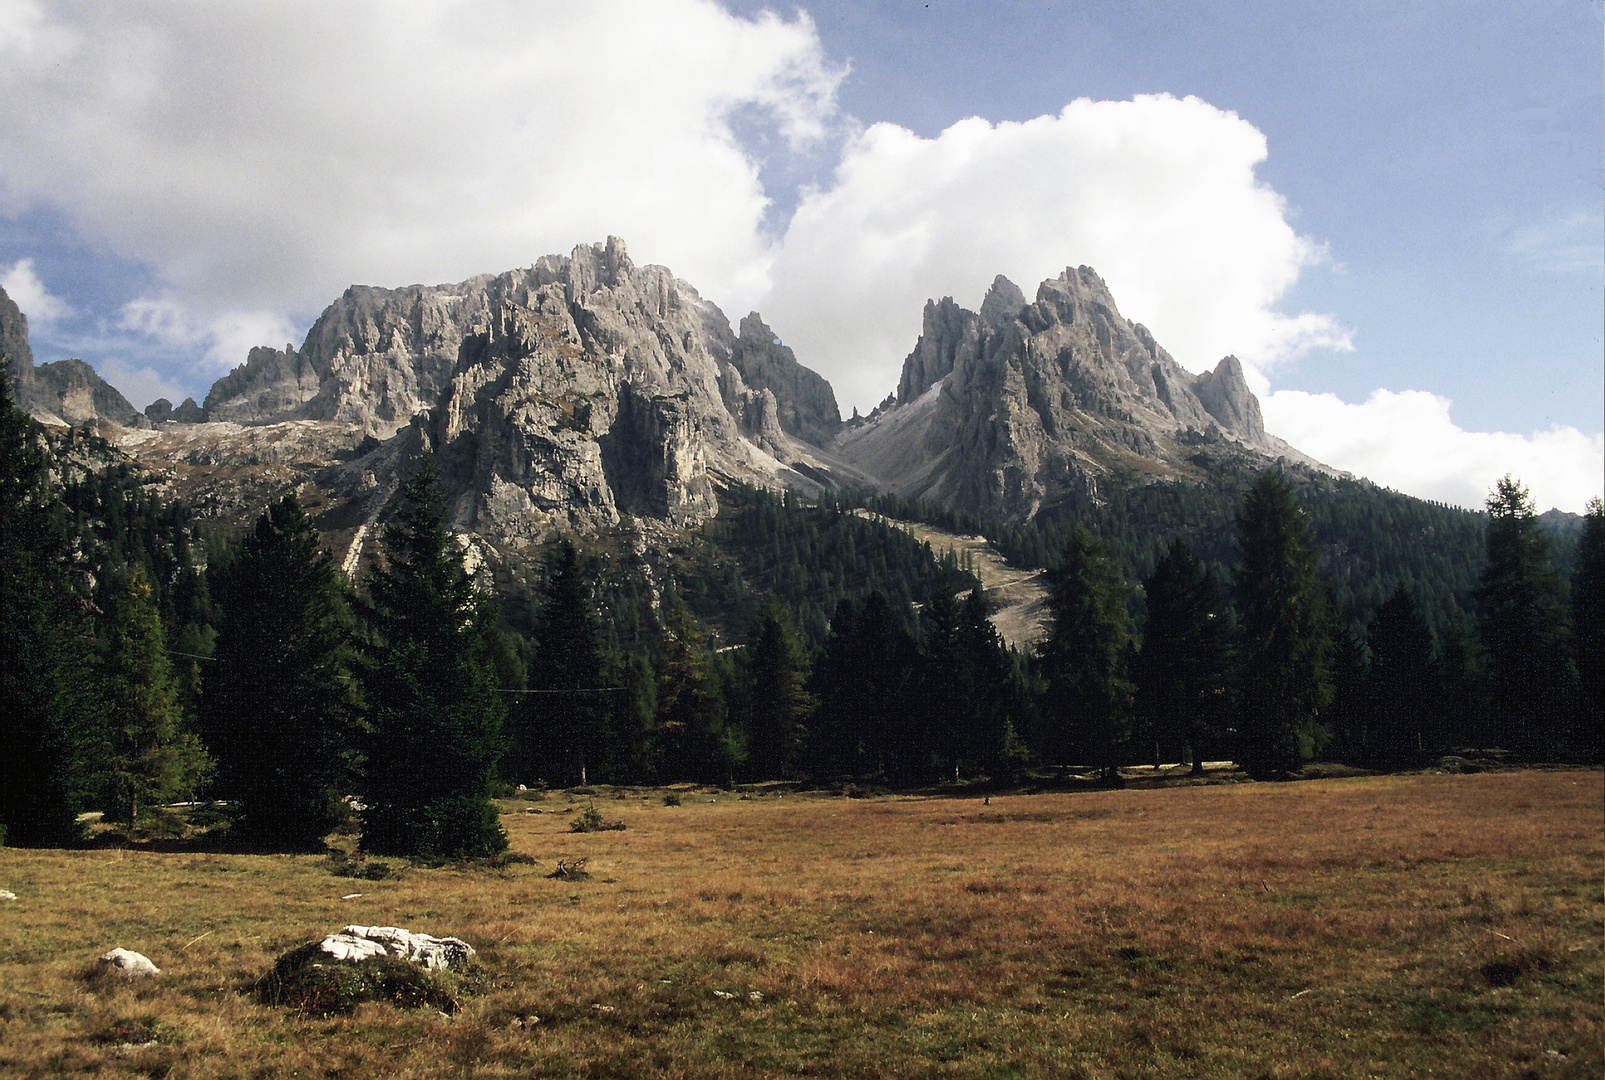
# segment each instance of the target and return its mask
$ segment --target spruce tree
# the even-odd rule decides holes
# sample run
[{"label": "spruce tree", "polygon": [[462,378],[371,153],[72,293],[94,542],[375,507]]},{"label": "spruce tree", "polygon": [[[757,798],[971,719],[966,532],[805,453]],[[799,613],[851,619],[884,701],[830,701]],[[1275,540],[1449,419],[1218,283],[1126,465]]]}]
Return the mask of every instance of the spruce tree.
[{"label": "spruce tree", "polygon": [[18,846],[68,845],[81,838],[73,778],[78,751],[67,689],[76,681],[64,664],[74,640],[87,638],[93,630],[67,584],[66,569],[67,542],[49,480],[48,462],[37,423],[12,404],[7,371],[0,367],[0,656],[0,701],[4,701],[3,743],[0,747],[0,842]]},{"label": "spruce tree", "polygon": [[426,454],[401,490],[399,504],[382,537],[383,564],[368,577],[368,655],[362,674],[369,726],[364,783],[363,849],[382,854],[477,857],[505,851],[507,841],[489,791],[500,750],[504,705],[492,682],[489,649],[490,614],[449,533],[432,457]]},{"label": "spruce tree", "polygon": [[1216,580],[1180,537],[1173,539],[1144,584],[1147,618],[1134,672],[1137,710],[1144,734],[1144,752],[1152,745],[1157,759],[1180,761],[1183,749],[1191,749],[1193,773],[1201,772],[1203,760],[1216,756],[1224,749],[1225,733],[1230,721],[1228,621],[1225,617]]},{"label": "spruce tree", "polygon": [[1305,743],[1317,740],[1320,714],[1331,700],[1330,643],[1331,626],[1324,593],[1316,573],[1316,554],[1310,542],[1307,518],[1289,482],[1276,470],[1266,470],[1250,486],[1237,519],[1238,570],[1234,580],[1240,635],[1237,759],[1255,779],[1287,774],[1300,766]]},{"label": "spruce tree", "polygon": [[726,782],[736,762],[724,728],[724,701],[720,682],[706,634],[679,595],[671,590],[665,595],[663,617],[664,634],[657,661],[656,723],[650,737],[658,777],[665,781],[691,780],[704,783]]},{"label": "spruce tree", "polygon": [[773,593],[765,596],[750,641],[744,652],[745,681],[744,706],[748,750],[748,773],[760,779],[778,779],[795,775],[814,702],[806,689],[808,664],[788,611]]},{"label": "spruce tree", "polygon": [[350,656],[342,585],[329,553],[320,549],[318,532],[292,492],[266,507],[240,545],[236,557],[219,578],[223,617],[201,696],[202,736],[217,762],[216,791],[240,806],[230,838],[269,850],[314,849],[346,816],[340,795],[349,790],[358,733],[350,683]]},{"label": "spruce tree", "polygon": [[179,706],[178,689],[167,654],[162,626],[145,570],[138,567],[111,572],[103,592],[101,680],[106,708],[105,740],[102,745],[101,806],[109,819],[137,823],[141,809],[192,793],[209,773],[210,762],[198,739],[187,728]]},{"label": "spruce tree", "polygon": [[1119,758],[1131,728],[1133,689],[1128,670],[1131,627],[1126,605],[1128,590],[1101,542],[1079,525],[1065,543],[1058,570],[1054,573],[1048,602],[1052,623],[1048,637],[1038,650],[1046,685],[1043,719],[1047,726],[1043,743],[1057,764],[1068,764],[1071,756],[1093,765],[1110,781],[1117,777]]},{"label": "spruce tree", "polygon": [[543,601],[537,620],[530,689],[535,692],[521,696],[509,719],[513,730],[513,757],[506,772],[515,779],[532,779],[538,776],[566,785],[580,784],[602,776],[616,779],[618,754],[610,739],[609,722],[614,703],[606,688],[601,634],[592,603],[590,586],[582,567],[577,546],[565,536],[550,555]]},{"label": "spruce tree", "polygon": [[1588,503],[1583,534],[1579,543],[1576,568],[1571,581],[1571,607],[1573,622],[1573,653],[1579,678],[1579,690],[1572,751],[1577,760],[1596,764],[1605,758],[1605,504],[1597,496]]},{"label": "spruce tree", "polygon": [[1432,636],[1409,590],[1401,584],[1373,617],[1366,632],[1371,655],[1367,684],[1367,738],[1365,765],[1392,768],[1414,764],[1442,743],[1441,708],[1444,694]]},{"label": "spruce tree", "polygon": [[1566,733],[1563,720],[1575,682],[1575,669],[1571,663],[1560,576],[1550,564],[1550,540],[1540,525],[1526,489],[1509,475],[1497,482],[1486,504],[1489,515],[1486,559],[1476,591],[1479,636],[1488,676],[1495,739],[1505,748],[1527,758],[1552,757],[1562,754]]}]

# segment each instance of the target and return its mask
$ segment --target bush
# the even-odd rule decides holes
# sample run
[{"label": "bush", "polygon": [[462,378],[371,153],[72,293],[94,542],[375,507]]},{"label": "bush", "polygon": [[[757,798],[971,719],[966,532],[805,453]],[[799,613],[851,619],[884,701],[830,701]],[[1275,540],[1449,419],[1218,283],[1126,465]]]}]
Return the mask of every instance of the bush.
[{"label": "bush", "polygon": [[498,808],[484,798],[465,795],[442,798],[421,807],[391,807],[384,811],[370,810],[365,817],[362,847],[369,852],[392,855],[455,858],[485,858],[506,851],[507,835],[500,825]]},{"label": "bush", "polygon": [[663,796],[663,802],[665,806],[677,807],[683,804],[679,793],[671,791],[667,793]]},{"label": "bush", "polygon": [[626,828],[622,821],[605,821],[600,812],[593,804],[585,808],[578,817],[570,823],[570,831],[577,833],[584,833],[600,831],[620,831]]},{"label": "bush", "polygon": [[351,1013],[362,1002],[386,1002],[401,1008],[431,1007],[451,1015],[462,1007],[459,998],[465,994],[476,971],[470,966],[453,971],[432,972],[420,965],[393,957],[374,958],[358,962],[337,961],[320,952],[317,943],[308,943],[281,956],[271,971],[254,985],[255,996],[261,1004],[296,1008],[320,1017]]}]

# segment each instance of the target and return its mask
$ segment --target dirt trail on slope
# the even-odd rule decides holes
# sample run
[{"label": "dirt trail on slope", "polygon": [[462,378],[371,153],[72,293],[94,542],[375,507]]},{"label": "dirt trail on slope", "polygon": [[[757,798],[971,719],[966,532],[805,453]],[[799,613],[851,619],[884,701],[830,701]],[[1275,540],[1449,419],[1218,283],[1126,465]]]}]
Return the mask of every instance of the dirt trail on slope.
[{"label": "dirt trail on slope", "polygon": [[889,518],[860,509],[860,515],[881,521],[929,544],[938,557],[951,549],[963,564],[964,554],[969,552],[973,570],[982,583],[984,594],[992,610],[991,620],[1001,636],[1011,645],[1023,649],[1046,637],[1048,622],[1047,604],[1048,586],[1044,570],[1023,570],[1009,565],[991,544],[982,536],[962,536],[924,524]]}]

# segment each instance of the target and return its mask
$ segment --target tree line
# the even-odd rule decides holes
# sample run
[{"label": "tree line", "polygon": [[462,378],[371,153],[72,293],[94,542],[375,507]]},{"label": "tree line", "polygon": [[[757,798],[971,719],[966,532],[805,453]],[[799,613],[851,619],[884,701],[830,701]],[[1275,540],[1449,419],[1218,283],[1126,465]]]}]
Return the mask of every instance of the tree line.
[{"label": "tree line", "polygon": [[[1123,763],[1235,758],[1255,777],[1284,776],[1319,754],[1379,768],[1416,765],[1454,745],[1500,746],[1522,757],[1599,761],[1599,643],[1605,521],[1595,501],[1568,581],[1558,570],[1523,488],[1507,478],[1489,498],[1485,562],[1464,603],[1477,613],[1469,631],[1439,641],[1403,581],[1356,635],[1312,541],[1312,518],[1286,474],[1271,469],[1250,482],[1235,513],[1231,564],[1224,573],[1173,534],[1136,588],[1102,539],[1082,523],[1068,531],[1053,563],[1050,636],[1028,653],[1007,648],[990,624],[985,596],[956,563],[837,502],[735,489],[707,539],[742,554],[741,567],[663,581],[599,572],[606,557],[568,537],[554,542],[540,571],[501,602],[462,565],[428,456],[420,459],[381,538],[378,565],[355,584],[340,574],[294,494],[274,501],[234,543],[203,535],[129,476],[106,471],[68,483],[36,426],[6,400],[0,440],[4,469],[0,530],[8,746],[0,772],[0,821],[11,844],[75,843],[81,809],[134,823],[150,806],[198,792],[231,802],[233,839],[262,849],[312,849],[362,801],[363,847],[372,852],[483,856],[506,846],[490,796],[511,785],[848,778],[903,787],[960,778],[1019,776],[1030,765],[1091,767],[1112,780]],[[739,643],[721,648],[689,600],[710,603],[710,578],[741,599]]]}]

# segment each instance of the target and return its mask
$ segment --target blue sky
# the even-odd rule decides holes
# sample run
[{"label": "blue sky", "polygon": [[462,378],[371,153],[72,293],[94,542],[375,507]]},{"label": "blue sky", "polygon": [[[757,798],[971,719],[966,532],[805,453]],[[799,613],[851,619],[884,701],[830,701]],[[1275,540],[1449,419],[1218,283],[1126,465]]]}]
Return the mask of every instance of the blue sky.
[{"label": "blue sky", "polygon": [[38,360],[82,355],[142,406],[159,394],[199,396],[252,345],[296,341],[345,284],[456,280],[620,234],[638,260],[665,263],[736,317],[752,307],[836,386],[844,408],[867,408],[892,388],[928,295],[976,305],[993,274],[1006,273],[1028,291],[1066,265],[1092,264],[1109,282],[1121,307],[1194,371],[1233,351],[1247,361],[1271,429],[1321,459],[1413,494],[1476,506],[1496,476],[1514,471],[1542,504],[1576,510],[1605,484],[1605,187],[1602,139],[1605,21],[1599,2],[1331,4],[833,2],[774,7],[737,0],[602,0],[585,6],[458,0],[408,5],[265,3],[202,7],[154,0],[110,9],[0,0],[0,199],[0,279],[29,315]]}]

